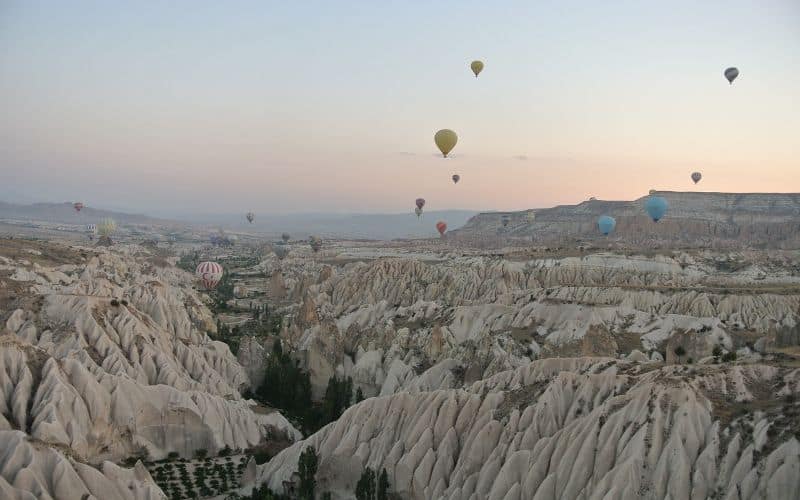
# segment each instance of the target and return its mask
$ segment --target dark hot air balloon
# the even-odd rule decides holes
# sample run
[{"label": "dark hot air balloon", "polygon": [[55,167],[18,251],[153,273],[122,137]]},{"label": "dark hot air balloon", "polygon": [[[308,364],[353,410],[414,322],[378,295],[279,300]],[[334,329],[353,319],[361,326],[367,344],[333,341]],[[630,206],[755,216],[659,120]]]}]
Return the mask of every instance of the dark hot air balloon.
[{"label": "dark hot air balloon", "polygon": [[699,172],[694,172],[691,174],[691,178],[695,185],[696,184],[702,179],[702,174]]},{"label": "dark hot air balloon", "polygon": [[73,204],[73,208],[74,208],[76,212],[80,212],[84,207],[84,204],[81,202],[76,202]]},{"label": "dark hot air balloon", "polygon": [[729,67],[724,71],[724,75],[725,77],[729,82],[729,84],[732,84],[734,80],[738,77],[739,73],[739,70],[735,67]]},{"label": "dark hot air balloon", "polygon": [[455,184],[457,184],[460,180],[460,175],[456,174],[454,174],[453,176],[452,174],[452,179]]},{"label": "dark hot air balloon", "polygon": [[254,220],[254,213],[250,212],[249,211],[246,215],[246,220],[247,218],[248,222],[252,224]]},{"label": "dark hot air balloon", "polygon": [[289,246],[282,242],[273,245],[273,250],[277,257],[282,260],[288,255],[289,251]]}]

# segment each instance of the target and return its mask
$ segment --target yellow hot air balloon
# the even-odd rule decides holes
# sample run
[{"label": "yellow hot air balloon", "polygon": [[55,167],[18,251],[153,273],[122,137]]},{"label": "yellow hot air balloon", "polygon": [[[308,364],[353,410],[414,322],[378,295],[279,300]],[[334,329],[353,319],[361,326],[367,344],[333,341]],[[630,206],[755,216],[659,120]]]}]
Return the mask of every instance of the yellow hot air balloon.
[{"label": "yellow hot air balloon", "polygon": [[479,60],[474,60],[476,61],[472,61],[471,66],[470,64],[471,69],[475,75],[476,79],[478,77],[479,73],[483,70],[484,66],[483,62]]},{"label": "yellow hot air balloon", "polygon": [[448,153],[455,147],[458,139],[457,135],[454,131],[447,129],[442,129],[435,133],[434,139],[437,146],[442,153],[443,157],[447,157]]}]

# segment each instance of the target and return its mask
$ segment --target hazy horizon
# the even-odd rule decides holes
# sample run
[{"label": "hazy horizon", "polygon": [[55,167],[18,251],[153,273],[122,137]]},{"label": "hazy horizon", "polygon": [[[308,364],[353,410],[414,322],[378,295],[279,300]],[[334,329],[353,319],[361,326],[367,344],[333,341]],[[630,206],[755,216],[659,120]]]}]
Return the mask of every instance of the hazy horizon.
[{"label": "hazy horizon", "polygon": [[[794,1],[693,3],[687,0],[655,5],[632,2],[614,3],[447,2],[402,4],[234,2],[173,2],[168,5],[93,2],[11,1],[0,7],[0,91],[5,101],[0,123],[0,199],[18,203],[78,199],[91,206],[150,214],[235,213],[404,213],[412,210],[415,197],[426,197],[428,211],[465,207],[466,211],[516,210],[576,203],[590,198],[632,200],[651,190],[742,192],[800,192],[800,113],[800,69],[795,62],[800,49],[800,4]],[[439,128],[453,128],[460,136],[451,159],[437,157],[432,135]],[[742,75],[730,86],[721,74],[727,66],[738,66]],[[477,80],[468,70],[471,59],[483,59],[487,65]],[[703,171],[704,179],[695,187],[688,178],[693,170]],[[462,175],[459,185],[449,181],[453,172]]]}]

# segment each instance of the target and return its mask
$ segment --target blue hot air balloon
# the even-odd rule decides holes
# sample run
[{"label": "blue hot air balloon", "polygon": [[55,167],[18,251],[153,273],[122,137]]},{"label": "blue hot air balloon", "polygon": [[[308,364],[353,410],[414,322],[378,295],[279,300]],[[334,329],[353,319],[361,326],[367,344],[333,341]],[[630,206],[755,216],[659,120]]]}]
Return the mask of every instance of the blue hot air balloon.
[{"label": "blue hot air balloon", "polygon": [[649,196],[645,202],[645,210],[655,223],[665,216],[668,207],[668,202],[664,198],[656,196]]},{"label": "blue hot air balloon", "polygon": [[598,218],[598,227],[601,233],[607,236],[614,231],[616,224],[615,220],[612,216],[603,215]]}]

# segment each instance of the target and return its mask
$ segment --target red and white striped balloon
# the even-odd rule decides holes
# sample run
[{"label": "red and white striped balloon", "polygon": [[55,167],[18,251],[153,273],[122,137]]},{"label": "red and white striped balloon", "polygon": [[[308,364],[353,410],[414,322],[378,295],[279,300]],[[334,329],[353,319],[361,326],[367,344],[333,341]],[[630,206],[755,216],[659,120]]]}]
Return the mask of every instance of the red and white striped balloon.
[{"label": "red and white striped balloon", "polygon": [[211,290],[215,288],[223,276],[223,270],[222,266],[215,262],[201,262],[196,269],[196,274],[201,281],[206,290]]}]

